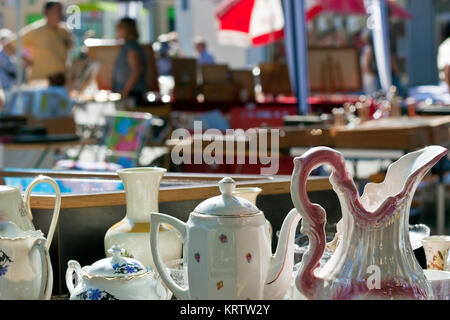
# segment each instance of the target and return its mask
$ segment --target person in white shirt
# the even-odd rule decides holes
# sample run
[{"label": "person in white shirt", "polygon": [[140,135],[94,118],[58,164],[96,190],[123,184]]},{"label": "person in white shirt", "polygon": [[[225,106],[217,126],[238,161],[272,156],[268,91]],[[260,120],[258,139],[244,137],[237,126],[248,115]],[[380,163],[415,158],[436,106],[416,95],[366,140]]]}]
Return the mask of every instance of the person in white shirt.
[{"label": "person in white shirt", "polygon": [[446,82],[448,86],[450,92],[450,22],[449,22],[446,27],[445,32],[445,39],[439,47],[438,52],[438,56],[437,60],[438,68],[441,80]]},{"label": "person in white shirt", "polygon": [[204,39],[200,37],[196,37],[194,40],[195,48],[198,54],[198,64],[201,65],[210,64],[214,64],[215,60],[213,56],[210,52],[207,51],[207,47],[206,43]]}]

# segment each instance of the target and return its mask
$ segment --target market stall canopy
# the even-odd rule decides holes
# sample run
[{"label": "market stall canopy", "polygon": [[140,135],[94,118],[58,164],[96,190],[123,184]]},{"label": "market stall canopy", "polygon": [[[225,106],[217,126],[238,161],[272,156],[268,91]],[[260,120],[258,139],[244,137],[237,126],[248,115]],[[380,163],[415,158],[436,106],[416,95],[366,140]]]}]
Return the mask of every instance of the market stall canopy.
[{"label": "market stall canopy", "polygon": [[[361,15],[366,15],[367,13],[365,5],[363,0],[306,0],[307,10],[307,19],[310,20],[314,19],[316,16],[322,13],[352,14]],[[388,5],[390,10],[393,17],[404,19],[411,19],[412,15],[406,10],[399,5],[392,1],[388,1]]]},{"label": "market stall canopy", "polygon": [[219,5],[216,11],[216,16],[218,20],[219,26],[218,38],[220,43],[224,45],[234,45],[244,47],[265,45],[280,39],[284,36],[284,23],[285,25],[281,0],[226,0]]},{"label": "market stall canopy", "polygon": [[119,7],[118,3],[114,2],[100,1],[93,1],[95,2],[82,3],[77,6],[80,8],[80,11],[91,11],[110,12],[117,12],[119,8]]},{"label": "market stall canopy", "polygon": [[[78,4],[78,6],[81,12],[91,11],[104,12],[110,12],[114,13],[115,12],[119,13],[119,3],[122,2],[132,2],[130,1],[117,1],[113,2],[109,1],[92,1],[90,2]],[[145,8],[141,8],[140,13],[143,14],[148,14],[148,10]]]}]

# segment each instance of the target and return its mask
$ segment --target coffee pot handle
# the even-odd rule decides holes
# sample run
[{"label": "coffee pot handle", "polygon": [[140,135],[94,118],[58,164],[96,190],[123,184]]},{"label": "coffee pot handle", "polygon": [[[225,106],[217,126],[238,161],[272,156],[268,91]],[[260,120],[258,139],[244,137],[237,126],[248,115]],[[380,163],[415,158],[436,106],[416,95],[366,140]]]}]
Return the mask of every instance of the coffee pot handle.
[{"label": "coffee pot handle", "polygon": [[42,275],[41,282],[38,299],[48,300],[51,298],[52,286],[52,278],[50,274],[50,268],[51,268],[48,251],[45,245],[47,241],[43,238],[37,238],[34,242],[29,252],[30,260],[32,259],[32,254],[34,250],[38,250],[41,261],[41,270]]},{"label": "coffee pot handle", "polygon": [[59,216],[61,203],[61,193],[58,185],[55,180],[49,177],[45,176],[39,176],[33,180],[26,190],[24,196],[26,205],[26,209],[29,217],[31,221],[33,220],[33,216],[32,216],[30,203],[31,193],[34,187],[42,183],[46,183],[50,184],[53,188],[56,194],[55,206],[53,212],[52,218],[48,233],[47,240],[47,250],[49,250],[52,240],[56,227]]},{"label": "coffee pot handle", "polygon": [[[75,289],[81,281],[80,274],[81,268],[80,264],[76,261],[71,259],[68,263],[68,267],[66,271],[65,279],[66,281],[66,285],[71,295],[75,292]],[[76,283],[74,286],[73,281],[73,274],[75,271],[76,279]]]},{"label": "coffee pot handle", "polygon": [[[163,262],[159,251],[158,242],[158,235],[160,226],[162,223],[166,223],[172,226],[179,231],[184,242],[186,234],[186,225],[181,221],[173,217],[166,215],[158,213],[151,213],[150,224],[150,244],[153,261],[160,276],[166,285],[178,299],[189,300],[189,290],[188,285],[184,288],[180,286],[173,280]],[[187,285],[187,278],[185,282]]]}]

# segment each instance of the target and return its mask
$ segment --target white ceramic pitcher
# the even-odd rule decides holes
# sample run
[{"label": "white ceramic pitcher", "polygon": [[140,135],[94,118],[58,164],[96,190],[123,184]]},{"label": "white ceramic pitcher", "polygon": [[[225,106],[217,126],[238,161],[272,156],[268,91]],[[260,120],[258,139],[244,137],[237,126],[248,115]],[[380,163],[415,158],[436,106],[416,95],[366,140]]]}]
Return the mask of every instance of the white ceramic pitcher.
[{"label": "white ceramic pitcher", "polygon": [[[50,299],[52,291],[53,278],[52,268],[48,252],[58,220],[61,202],[60,190],[55,180],[44,176],[38,176],[26,189],[23,200],[18,187],[0,186],[0,299]],[[55,205],[47,240],[40,230],[36,231],[32,222],[32,216],[30,208],[30,197],[32,189],[37,185],[42,183],[48,183],[53,186],[56,193]]]}]

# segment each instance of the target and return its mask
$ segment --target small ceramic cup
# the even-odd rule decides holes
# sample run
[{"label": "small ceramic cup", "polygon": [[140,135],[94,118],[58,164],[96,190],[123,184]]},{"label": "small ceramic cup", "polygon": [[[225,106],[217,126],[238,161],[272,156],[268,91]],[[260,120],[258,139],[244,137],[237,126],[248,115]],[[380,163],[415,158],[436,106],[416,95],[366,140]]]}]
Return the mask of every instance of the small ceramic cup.
[{"label": "small ceramic cup", "polygon": [[[241,187],[239,188],[235,188],[234,192],[233,190],[233,195],[236,196],[243,198],[249,201],[254,205],[256,206],[256,201],[259,194],[261,193],[262,189],[257,187]],[[266,219],[266,224],[268,229],[270,242],[271,240],[272,242],[273,232],[273,231],[271,223]]]},{"label": "small ceramic cup", "polygon": [[450,245],[450,236],[432,236],[421,239],[426,256],[427,264],[427,270],[440,270],[442,271],[446,269],[446,263],[449,251]]},{"label": "small ceramic cup", "polygon": [[424,270],[425,275],[427,279],[431,284],[435,298],[435,300],[450,300],[450,272],[437,270]]},{"label": "small ceramic cup", "polygon": [[249,201],[253,204],[256,205],[256,200],[259,194],[261,193],[262,189],[257,187],[240,187],[242,188],[237,188],[233,191],[233,195],[236,196],[243,198]]}]

